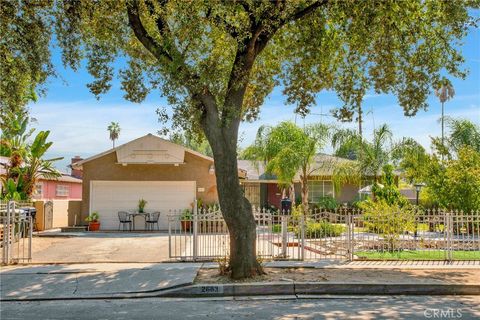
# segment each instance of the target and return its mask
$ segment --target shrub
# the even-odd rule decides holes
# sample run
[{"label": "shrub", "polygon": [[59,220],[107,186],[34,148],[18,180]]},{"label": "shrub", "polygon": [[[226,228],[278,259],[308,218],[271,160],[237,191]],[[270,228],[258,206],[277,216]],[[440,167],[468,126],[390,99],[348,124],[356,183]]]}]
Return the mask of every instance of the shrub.
[{"label": "shrub", "polygon": [[331,210],[335,210],[338,206],[338,204],[335,198],[331,196],[322,196],[317,203],[319,208],[324,209]]},{"label": "shrub", "polygon": [[396,243],[400,235],[406,231],[413,231],[415,227],[415,215],[412,206],[402,206],[398,204],[389,205],[386,201],[382,200],[374,202],[370,200],[366,200],[360,205],[364,212],[363,219],[364,224],[368,231],[380,234],[382,234],[388,245],[390,251],[394,251]]},{"label": "shrub", "polygon": [[[333,237],[337,237],[341,235],[344,231],[344,227],[341,225],[333,224],[326,221],[317,222],[312,220],[308,220],[306,224],[305,229],[305,238],[310,239],[318,238]],[[296,237],[299,238],[301,235],[301,231],[299,226],[295,230]]]}]

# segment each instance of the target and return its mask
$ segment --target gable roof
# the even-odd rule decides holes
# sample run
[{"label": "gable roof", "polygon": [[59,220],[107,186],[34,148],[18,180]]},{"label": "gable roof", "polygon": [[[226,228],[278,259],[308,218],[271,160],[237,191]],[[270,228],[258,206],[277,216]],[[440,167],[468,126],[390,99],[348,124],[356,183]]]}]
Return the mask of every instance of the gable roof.
[{"label": "gable roof", "polygon": [[[136,139],[130,141],[114,148],[110,149],[98,154],[77,162],[70,165],[72,167],[80,170],[83,164],[91,161],[111,153],[120,151],[131,145],[133,145],[143,140],[152,139],[156,139],[163,144],[170,145],[174,148],[181,148],[185,152],[187,152],[196,156],[212,162],[214,161],[213,158],[209,157],[198,152],[179,145],[174,143],[170,141],[159,137],[150,133]],[[151,163],[149,162],[143,162],[146,163]],[[140,161],[136,163],[141,163]]]}]

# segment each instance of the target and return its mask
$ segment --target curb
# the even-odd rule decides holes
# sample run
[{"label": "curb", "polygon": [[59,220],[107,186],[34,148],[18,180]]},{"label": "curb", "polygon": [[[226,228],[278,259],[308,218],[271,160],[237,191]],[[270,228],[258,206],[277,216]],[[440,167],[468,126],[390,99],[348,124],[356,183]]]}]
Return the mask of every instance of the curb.
[{"label": "curb", "polygon": [[441,295],[480,295],[480,284],[469,285],[451,284],[404,284],[400,283],[384,284],[360,283],[340,283],[300,282],[269,282],[267,283],[245,283],[223,284],[186,284],[173,287],[149,291],[137,292],[131,292],[77,296],[52,297],[48,298],[36,297],[24,297],[0,298],[0,302],[43,301],[74,300],[108,300],[154,298],[203,298],[257,296],[287,296],[300,297],[320,295]]},{"label": "curb", "polygon": [[470,285],[444,284],[404,284],[400,283],[386,284],[356,283],[333,283],[305,282],[292,282],[288,283],[270,282],[270,283],[202,284],[192,285],[177,289],[165,291],[157,296],[162,297],[188,298],[209,297],[225,297],[271,295],[369,295],[480,295],[480,284]]}]

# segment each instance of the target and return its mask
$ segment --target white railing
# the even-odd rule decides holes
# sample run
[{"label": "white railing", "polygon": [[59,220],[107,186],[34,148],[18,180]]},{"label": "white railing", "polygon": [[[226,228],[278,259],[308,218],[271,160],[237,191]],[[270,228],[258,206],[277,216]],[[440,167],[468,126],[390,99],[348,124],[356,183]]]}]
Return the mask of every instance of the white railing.
[{"label": "white railing", "polygon": [[3,202],[0,202],[0,244],[2,248],[2,264],[6,264],[30,262],[32,257],[32,245],[33,223],[32,216],[28,214],[23,210],[21,208],[34,206],[31,202],[17,202],[13,201]]},{"label": "white railing", "polygon": [[[256,247],[258,256],[267,259],[308,260],[334,259],[353,260],[357,259],[432,260],[480,260],[480,215],[479,211],[468,213],[438,210],[401,212],[384,212],[376,214],[344,208],[333,210],[317,209],[306,214],[282,215],[263,209],[254,208],[253,213],[257,224]],[[229,238],[228,229],[220,211],[199,210],[192,213],[190,217],[181,221],[181,211],[172,211],[169,217],[169,258],[183,260],[212,260],[229,256]]]}]

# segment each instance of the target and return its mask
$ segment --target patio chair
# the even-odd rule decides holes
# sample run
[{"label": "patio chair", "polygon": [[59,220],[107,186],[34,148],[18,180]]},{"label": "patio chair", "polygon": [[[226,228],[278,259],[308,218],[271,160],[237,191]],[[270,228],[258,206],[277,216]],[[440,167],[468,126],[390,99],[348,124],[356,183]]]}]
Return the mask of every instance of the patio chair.
[{"label": "patio chair", "polygon": [[147,230],[154,230],[154,225],[157,224],[157,230],[159,230],[159,222],[160,212],[154,212],[150,214],[146,217]]},{"label": "patio chair", "polygon": [[118,230],[120,231],[120,227],[123,226],[123,231],[127,230],[125,229],[126,225],[128,224],[129,231],[133,230],[132,229],[132,224],[133,222],[130,213],[123,211],[121,211],[119,212],[118,213],[119,222],[119,226]]}]

